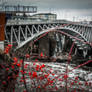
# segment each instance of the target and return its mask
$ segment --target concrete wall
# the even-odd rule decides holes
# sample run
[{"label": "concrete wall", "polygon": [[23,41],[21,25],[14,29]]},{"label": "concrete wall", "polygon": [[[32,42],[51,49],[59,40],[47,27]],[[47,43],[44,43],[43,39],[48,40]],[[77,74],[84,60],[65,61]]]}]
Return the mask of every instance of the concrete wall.
[{"label": "concrete wall", "polygon": [[0,41],[0,49],[4,50],[4,41]]}]

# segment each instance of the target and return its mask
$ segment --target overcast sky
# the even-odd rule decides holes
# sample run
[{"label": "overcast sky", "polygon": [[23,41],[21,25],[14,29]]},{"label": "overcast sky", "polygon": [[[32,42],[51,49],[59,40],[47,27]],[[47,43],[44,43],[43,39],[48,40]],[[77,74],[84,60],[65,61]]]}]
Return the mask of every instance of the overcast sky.
[{"label": "overcast sky", "polygon": [[65,18],[70,19],[75,19],[79,18],[80,19],[84,18],[89,19],[91,18],[92,20],[91,15],[92,17],[92,0],[0,0],[1,1],[7,1],[7,4],[18,4],[22,5],[20,4],[24,5],[22,4],[27,5],[34,5],[38,7],[38,12],[49,12],[56,13],[58,18],[61,19]]}]

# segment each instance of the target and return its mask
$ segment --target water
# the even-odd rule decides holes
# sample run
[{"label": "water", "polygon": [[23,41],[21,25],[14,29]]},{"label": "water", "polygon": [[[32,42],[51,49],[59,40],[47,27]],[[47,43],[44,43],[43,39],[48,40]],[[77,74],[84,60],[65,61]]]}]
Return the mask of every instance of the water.
[{"label": "water", "polygon": [[[30,92],[39,92],[41,91],[37,91],[36,88],[38,88],[39,85],[44,85],[47,80],[46,78],[42,80],[39,79],[39,80],[35,78],[34,79],[30,79],[29,75],[27,74],[30,72],[32,72],[36,70],[33,68],[37,66],[35,65],[43,65],[44,63],[45,67],[42,69],[44,70],[43,73],[44,73],[43,75],[49,73],[48,79],[49,77],[51,81],[52,80],[54,79],[53,84],[55,85],[51,86],[46,87],[46,89],[49,89],[50,88],[54,90],[50,91],[44,91],[47,92],[61,92],[59,89],[62,89],[62,92],[65,92],[66,92],[66,87],[65,89],[66,83],[66,79],[67,79],[67,85],[69,88],[67,89],[71,90],[68,92],[71,92],[76,89],[77,91],[75,92],[82,92],[78,90],[87,90],[83,92],[92,92],[92,73],[91,68],[85,67],[81,67],[72,71],[72,72],[67,73],[68,77],[69,78],[65,78],[64,78],[66,74],[67,62],[62,63],[54,62],[28,62],[26,60],[25,65],[29,65],[27,66],[29,67],[25,68],[26,74],[25,73],[26,79],[27,87],[29,91]],[[16,88],[16,92],[23,92],[23,90],[25,90],[23,82],[20,82],[20,80],[22,76],[22,74],[20,73],[18,78]],[[71,70],[78,65],[74,64],[71,64],[69,65],[68,66],[68,70]],[[42,72],[40,71],[38,71],[37,74],[39,77],[41,73],[41,77],[42,75]],[[33,88],[32,83],[36,84],[35,85],[35,88]],[[34,91],[32,90],[35,89]]]}]

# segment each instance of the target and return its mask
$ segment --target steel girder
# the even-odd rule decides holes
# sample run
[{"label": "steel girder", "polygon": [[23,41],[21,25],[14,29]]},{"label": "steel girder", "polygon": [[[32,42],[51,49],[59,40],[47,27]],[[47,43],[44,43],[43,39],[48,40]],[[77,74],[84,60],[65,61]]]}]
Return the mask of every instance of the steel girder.
[{"label": "steel girder", "polygon": [[[38,24],[29,24],[23,25],[25,24],[21,25],[7,25],[5,28],[5,32],[6,40],[13,45],[15,43],[16,43],[16,47],[17,49],[20,48],[27,43],[40,35],[44,34],[44,33],[56,30],[62,31],[67,33],[75,37],[76,36],[80,39],[86,42],[92,43],[92,35],[91,37],[92,33],[92,27],[80,25],[71,23],[42,23],[42,24],[40,23]],[[80,46],[82,46],[82,44],[79,45],[79,42],[78,45]],[[75,39],[71,37],[69,37],[72,39]]]}]

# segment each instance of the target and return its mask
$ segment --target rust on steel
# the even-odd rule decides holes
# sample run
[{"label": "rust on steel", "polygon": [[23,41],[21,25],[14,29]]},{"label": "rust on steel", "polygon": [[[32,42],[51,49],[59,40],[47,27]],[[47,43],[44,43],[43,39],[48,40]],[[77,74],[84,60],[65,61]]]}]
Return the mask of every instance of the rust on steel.
[{"label": "rust on steel", "polygon": [[5,30],[5,13],[0,13],[0,41],[4,41],[5,39],[4,28]]}]

